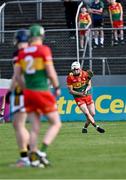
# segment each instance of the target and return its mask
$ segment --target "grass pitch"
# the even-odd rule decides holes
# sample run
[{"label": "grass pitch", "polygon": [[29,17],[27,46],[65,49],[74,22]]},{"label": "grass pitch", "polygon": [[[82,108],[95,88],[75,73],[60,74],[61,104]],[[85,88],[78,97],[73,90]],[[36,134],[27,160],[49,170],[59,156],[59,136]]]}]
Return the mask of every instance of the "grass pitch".
[{"label": "grass pitch", "polygon": [[[68,123],[64,123],[59,135],[52,145],[48,149],[49,158],[52,163],[52,166],[44,169],[38,168],[20,168],[12,167],[11,164],[15,163],[19,157],[13,127],[12,129],[12,124],[0,124],[0,179],[125,179],[126,177],[126,122],[110,122],[98,123],[105,128],[106,132],[105,134],[100,134],[91,126],[89,127],[88,134],[82,134],[81,131],[83,124],[82,122],[70,122]],[[40,137],[44,137],[43,136],[48,124],[43,122],[41,126],[41,133]],[[41,139],[38,140],[41,141]]]}]

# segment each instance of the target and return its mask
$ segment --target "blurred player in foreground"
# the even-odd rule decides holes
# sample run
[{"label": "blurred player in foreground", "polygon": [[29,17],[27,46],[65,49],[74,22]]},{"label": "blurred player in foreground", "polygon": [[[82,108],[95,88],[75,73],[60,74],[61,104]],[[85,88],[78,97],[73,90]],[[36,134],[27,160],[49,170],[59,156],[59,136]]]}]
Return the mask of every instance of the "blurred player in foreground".
[{"label": "blurred player in foreground", "polygon": [[90,71],[83,71],[80,66],[80,63],[76,61],[72,63],[71,68],[71,72],[67,77],[67,84],[70,94],[72,94],[76,102],[80,109],[85,115],[87,120],[86,121],[83,128],[82,129],[82,133],[87,133],[87,129],[90,123],[95,127],[98,132],[103,133],[105,132],[105,130],[97,125],[96,124],[94,119],[95,111],[94,101],[93,101],[91,93],[90,95],[91,86],[91,82],[92,72]]},{"label": "blurred player in foreground", "polygon": [[[21,89],[16,80],[16,79],[15,75],[13,75],[10,89],[11,91],[6,95],[8,96],[7,99],[11,98],[10,99],[10,106],[11,112],[13,112],[17,111],[18,112],[14,113],[13,120],[13,126],[15,130],[16,138],[18,146],[20,153],[20,159],[17,161],[16,166],[19,167],[23,166],[24,164],[29,167],[30,163],[28,156],[28,151],[29,137],[29,133],[26,127],[25,126],[27,115],[24,106],[24,98],[22,89]],[[18,55],[19,51],[24,49],[24,48],[28,47],[28,35],[27,30],[23,29],[19,29],[15,34],[14,39],[14,46],[15,44],[17,49],[13,54],[13,58],[12,56],[13,61],[13,65],[14,71],[15,71],[17,59],[18,59]]]},{"label": "blurred player in foreground", "polygon": [[[20,86],[23,90],[25,101],[25,106],[27,111],[32,117],[32,128],[30,134],[30,152],[31,150],[30,156],[31,166],[36,167],[43,167],[49,164],[47,157],[46,152],[48,145],[50,145],[57,135],[61,127],[61,123],[59,114],[57,108],[55,96],[59,96],[61,92],[58,79],[53,63],[52,58],[52,54],[50,48],[47,46],[43,45],[44,31],[43,27],[38,25],[34,25],[30,27],[30,46],[21,51],[18,55],[18,60],[16,63],[14,71],[14,75]],[[41,146],[40,151],[38,151],[37,144],[38,136],[40,128],[40,115],[43,114],[47,116],[50,124],[50,126],[45,135]],[[48,77],[53,85],[54,91],[54,95],[50,92],[48,84]]]}]

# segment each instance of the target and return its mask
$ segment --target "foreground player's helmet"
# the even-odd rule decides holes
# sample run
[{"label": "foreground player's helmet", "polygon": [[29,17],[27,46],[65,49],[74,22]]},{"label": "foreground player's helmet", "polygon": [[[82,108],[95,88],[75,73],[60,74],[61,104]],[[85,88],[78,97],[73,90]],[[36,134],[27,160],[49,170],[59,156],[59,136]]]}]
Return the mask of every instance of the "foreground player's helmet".
[{"label": "foreground player's helmet", "polygon": [[30,37],[39,37],[44,36],[45,32],[43,27],[39,25],[34,25],[30,27]]},{"label": "foreground player's helmet", "polygon": [[28,42],[28,37],[29,39],[28,33],[26,29],[21,29],[17,31],[14,36],[14,44],[26,42]]},{"label": "foreground player's helmet", "polygon": [[77,61],[76,61],[72,63],[71,66],[71,70],[77,69],[81,69],[79,68],[81,67],[79,62]]}]

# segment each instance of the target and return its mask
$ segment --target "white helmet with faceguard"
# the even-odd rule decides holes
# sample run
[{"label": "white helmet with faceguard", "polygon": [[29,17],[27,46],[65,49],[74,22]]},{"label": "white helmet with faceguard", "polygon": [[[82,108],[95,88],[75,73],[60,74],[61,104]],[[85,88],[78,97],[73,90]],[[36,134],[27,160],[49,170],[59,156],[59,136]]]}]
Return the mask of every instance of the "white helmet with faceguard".
[{"label": "white helmet with faceguard", "polygon": [[81,67],[79,62],[77,61],[76,61],[72,63],[71,66],[71,70],[78,69],[82,68]]}]

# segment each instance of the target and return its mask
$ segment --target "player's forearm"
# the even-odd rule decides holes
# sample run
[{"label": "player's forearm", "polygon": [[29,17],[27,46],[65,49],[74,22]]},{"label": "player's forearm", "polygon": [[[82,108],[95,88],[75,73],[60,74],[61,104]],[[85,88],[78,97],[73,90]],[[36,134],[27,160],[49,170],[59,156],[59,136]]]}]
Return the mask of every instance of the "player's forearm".
[{"label": "player's forearm", "polygon": [[12,79],[10,87],[10,91],[14,91],[16,84],[16,80],[14,75],[12,78]]},{"label": "player's forearm", "polygon": [[57,74],[53,65],[48,65],[47,67],[46,65],[46,69],[48,76],[48,77],[50,80],[53,87],[54,88],[60,87],[59,86],[59,82]]},{"label": "player's forearm", "polygon": [[80,92],[70,89],[69,92],[71,92],[69,93],[73,95],[84,96],[84,92]]},{"label": "player's forearm", "polygon": [[91,85],[88,85],[86,89],[86,91],[89,91],[91,89]]},{"label": "player's forearm", "polygon": [[51,82],[51,83],[53,86],[54,90],[54,94],[56,97],[61,95],[61,92],[58,78],[56,73],[55,70],[53,74],[50,75],[52,76],[49,76],[49,78]]},{"label": "player's forearm", "polygon": [[25,88],[25,84],[22,78],[20,77],[22,76],[16,76],[15,79],[16,77],[16,81],[22,90],[23,89]]},{"label": "player's forearm", "polygon": [[53,87],[54,88],[60,87],[59,86],[59,81],[55,70],[53,69],[49,74],[48,72],[48,76],[50,80]]},{"label": "player's forearm", "polygon": [[55,88],[59,87],[59,84],[58,77],[55,75],[51,76],[49,76],[49,78],[51,82],[51,83],[53,86],[53,88]]},{"label": "player's forearm", "polygon": [[110,20],[111,26],[112,24],[112,16],[111,12],[109,12]]},{"label": "player's forearm", "polygon": [[87,29],[90,27],[91,23],[90,21],[89,24],[84,28]]},{"label": "player's forearm", "polygon": [[121,12],[120,19],[122,22],[123,18],[123,12]]},{"label": "player's forearm", "polygon": [[123,20],[123,9],[121,3],[120,5],[120,9],[121,15],[120,20]]},{"label": "player's forearm", "polygon": [[92,9],[92,13],[97,14],[102,14],[103,13],[103,9],[95,10],[97,9]]}]

